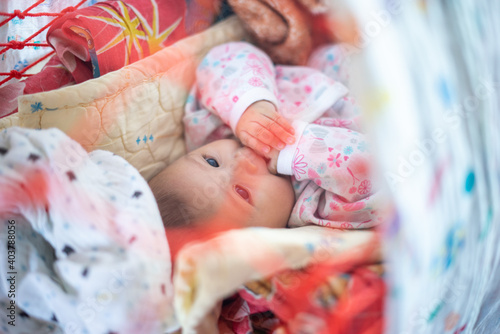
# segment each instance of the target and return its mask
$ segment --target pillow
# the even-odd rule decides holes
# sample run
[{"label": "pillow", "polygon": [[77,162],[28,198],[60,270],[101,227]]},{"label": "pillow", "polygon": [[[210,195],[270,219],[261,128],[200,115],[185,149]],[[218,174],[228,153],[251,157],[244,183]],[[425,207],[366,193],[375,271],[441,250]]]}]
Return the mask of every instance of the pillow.
[{"label": "pillow", "polygon": [[0,119],[0,129],[13,126],[41,129],[56,127],[78,142],[88,151],[99,149],[110,151],[124,158],[136,168],[147,181],[177,158],[185,153],[182,119],[184,105],[190,88],[194,81],[195,70],[199,62],[212,47],[226,42],[240,40],[245,38],[244,30],[240,22],[235,16],[215,25],[202,33],[189,37],[146,58],[116,71],[80,84],[47,92],[22,96],[18,98],[19,112],[8,117]]}]

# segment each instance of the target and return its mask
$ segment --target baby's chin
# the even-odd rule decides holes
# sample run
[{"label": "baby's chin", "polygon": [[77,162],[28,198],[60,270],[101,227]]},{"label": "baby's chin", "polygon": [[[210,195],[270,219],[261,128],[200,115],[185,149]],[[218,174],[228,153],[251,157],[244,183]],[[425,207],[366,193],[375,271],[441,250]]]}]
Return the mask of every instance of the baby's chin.
[{"label": "baby's chin", "polygon": [[291,194],[289,195],[293,196],[293,200],[295,203],[295,193],[292,182],[292,179],[290,175],[276,174],[270,174],[281,179],[282,181],[283,179],[286,183],[286,187],[285,188],[286,194]]},{"label": "baby's chin", "polygon": [[275,194],[274,198],[270,198],[269,202],[274,204],[270,208],[268,207],[269,212],[268,217],[271,218],[269,222],[265,223],[269,226],[267,227],[280,228],[286,228],[292,211],[295,204],[295,192],[294,192],[290,177],[286,175],[276,175],[274,176],[280,178],[283,183],[281,184],[280,191]]},{"label": "baby's chin", "polygon": [[288,223],[289,215],[287,217],[283,216],[278,219],[274,218],[275,219],[265,218],[255,217],[255,219],[253,219],[248,223],[248,227],[255,227],[276,228],[286,228]]}]

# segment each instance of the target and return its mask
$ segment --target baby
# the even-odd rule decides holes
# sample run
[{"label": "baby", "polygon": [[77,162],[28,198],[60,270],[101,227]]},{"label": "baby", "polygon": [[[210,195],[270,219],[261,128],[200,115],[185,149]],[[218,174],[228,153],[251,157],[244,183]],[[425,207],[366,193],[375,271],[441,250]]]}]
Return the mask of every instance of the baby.
[{"label": "baby", "polygon": [[372,160],[358,122],[359,112],[345,85],[347,80],[341,46],[327,46],[316,51],[312,56],[307,67],[275,66],[263,51],[247,43],[239,42],[225,44],[212,49],[203,60],[197,70],[196,82],[187,101],[184,119],[186,140],[189,153],[176,161],[152,179],[149,183],[156,198],[166,228],[175,228],[199,223],[203,221],[224,222],[235,228],[255,226],[274,227],[296,227],[311,224],[348,229],[364,229],[376,225],[379,220],[376,210],[379,195],[373,191],[370,170]]}]

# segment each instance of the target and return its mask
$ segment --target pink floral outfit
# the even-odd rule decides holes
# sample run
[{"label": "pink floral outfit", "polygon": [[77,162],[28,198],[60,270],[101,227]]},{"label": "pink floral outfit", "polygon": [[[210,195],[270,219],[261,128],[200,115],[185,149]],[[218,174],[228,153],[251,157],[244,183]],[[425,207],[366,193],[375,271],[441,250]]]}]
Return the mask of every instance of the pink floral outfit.
[{"label": "pink floral outfit", "polygon": [[221,45],[211,50],[199,65],[196,74],[196,82],[188,98],[184,119],[185,133],[188,150],[192,150],[214,140],[226,138],[232,135],[241,116],[250,105],[260,100],[272,101],[276,108],[295,128],[296,142],[280,151],[277,167],[278,173],[291,176],[297,200],[289,221],[290,228],[312,224],[339,228],[358,229],[368,228],[377,224],[379,220],[376,210],[380,195],[375,191],[370,171],[372,160],[365,137],[360,131],[359,110],[345,85],[348,78],[343,62],[342,47],[337,45],[322,47],[311,56],[308,67],[274,65],[267,55],[252,45],[241,41]]}]

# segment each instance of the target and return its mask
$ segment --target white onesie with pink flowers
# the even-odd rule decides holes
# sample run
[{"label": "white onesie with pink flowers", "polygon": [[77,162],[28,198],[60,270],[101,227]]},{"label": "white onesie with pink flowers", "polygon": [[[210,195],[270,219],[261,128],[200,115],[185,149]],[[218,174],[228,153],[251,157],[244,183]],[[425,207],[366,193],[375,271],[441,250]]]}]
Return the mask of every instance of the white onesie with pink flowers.
[{"label": "white onesie with pink flowers", "polygon": [[213,48],[202,61],[196,72],[196,82],[188,98],[184,119],[186,142],[189,151],[215,140],[232,136],[241,116],[250,105],[260,100],[266,100],[272,102],[280,114],[294,126],[296,140],[294,144],[286,146],[279,154],[277,169],[280,174],[291,175],[297,201],[293,209],[288,226],[294,227],[312,224],[341,228],[359,229],[371,227],[379,223],[380,218],[376,211],[380,195],[372,189],[371,164],[373,160],[364,135],[360,133],[359,110],[345,85],[347,78],[343,65],[344,59],[341,45],[321,47],[311,56],[308,67],[274,65],[266,54],[251,44],[240,42],[233,42]]}]

